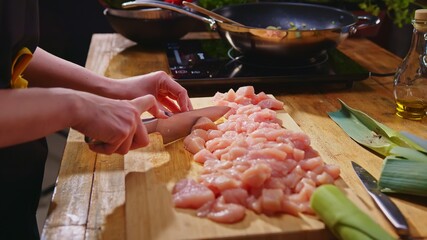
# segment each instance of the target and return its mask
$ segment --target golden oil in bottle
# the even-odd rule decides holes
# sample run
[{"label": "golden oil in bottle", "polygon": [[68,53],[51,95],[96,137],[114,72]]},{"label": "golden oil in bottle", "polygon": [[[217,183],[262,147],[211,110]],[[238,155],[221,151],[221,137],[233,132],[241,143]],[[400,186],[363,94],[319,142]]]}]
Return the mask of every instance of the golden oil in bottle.
[{"label": "golden oil in bottle", "polygon": [[405,100],[407,99],[396,99],[396,114],[400,117],[409,119],[414,120],[420,120],[425,116],[426,116],[427,107],[427,103],[421,100],[413,99]]},{"label": "golden oil in bottle", "polygon": [[415,13],[415,17],[412,23],[414,27],[411,45],[408,53],[398,68],[394,80],[394,94],[396,105],[396,114],[397,116],[413,120],[420,120],[426,116],[427,106],[427,9],[418,9]]}]

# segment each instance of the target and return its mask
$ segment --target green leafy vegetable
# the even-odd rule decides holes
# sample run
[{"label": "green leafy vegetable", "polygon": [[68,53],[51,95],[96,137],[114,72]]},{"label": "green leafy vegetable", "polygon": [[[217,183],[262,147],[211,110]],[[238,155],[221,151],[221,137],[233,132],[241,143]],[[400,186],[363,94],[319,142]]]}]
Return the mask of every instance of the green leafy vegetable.
[{"label": "green leafy vegetable", "polygon": [[379,225],[370,217],[362,211],[342,193],[340,189],[333,185],[322,185],[315,190],[311,198],[310,203],[311,207],[331,231],[338,239],[353,240],[365,240],[379,239],[383,240],[394,239]]},{"label": "green leafy vegetable", "polygon": [[423,148],[405,136],[381,123],[380,123],[373,119],[363,112],[353,109],[346,105],[343,101],[339,100],[342,106],[340,111],[328,113],[331,118],[353,139],[360,144],[375,151],[384,156],[388,156],[393,148],[397,146],[411,148],[420,151],[427,151],[427,150]]},{"label": "green leafy vegetable", "polygon": [[427,196],[427,154],[424,159],[404,159],[393,156],[386,157],[384,161],[383,167],[379,181],[379,186],[382,192],[402,193],[421,196]]},{"label": "green leafy vegetable", "polygon": [[360,144],[375,151],[380,154],[386,157],[383,163],[383,167],[379,181],[379,185],[382,192],[392,192],[416,195],[427,196],[427,149],[423,147],[421,139],[409,138],[407,134],[397,132],[386,126],[376,121],[363,112],[353,109],[340,100],[342,107],[339,111],[330,113],[329,116],[353,139]]}]

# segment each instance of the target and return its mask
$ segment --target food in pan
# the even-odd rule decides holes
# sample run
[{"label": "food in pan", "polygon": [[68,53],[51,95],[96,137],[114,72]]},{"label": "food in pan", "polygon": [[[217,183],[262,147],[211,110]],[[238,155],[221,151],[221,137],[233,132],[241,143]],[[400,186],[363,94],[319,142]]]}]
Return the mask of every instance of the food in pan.
[{"label": "food in pan", "polygon": [[277,117],[275,110],[283,110],[283,103],[267,95],[263,92],[256,94],[252,86],[242,87],[235,91],[231,89],[226,93],[217,93],[213,98],[216,104],[230,106],[231,110],[225,116],[226,120],[216,125],[207,119],[200,119],[195,125],[191,134],[185,138],[184,143],[187,150],[194,154],[194,161],[204,166],[196,179],[184,179],[178,182],[173,190],[173,201],[176,207],[197,209],[197,216],[204,217],[216,222],[225,223],[234,223],[244,219],[247,209],[251,210],[258,214],[272,215],[277,214],[291,214],[296,216],[300,213],[313,213],[309,205],[310,198],[314,190],[320,185],[333,183],[339,177],[340,171],[339,167],[335,165],[325,164],[317,151],[311,147],[309,137],[304,133],[287,129]]}]

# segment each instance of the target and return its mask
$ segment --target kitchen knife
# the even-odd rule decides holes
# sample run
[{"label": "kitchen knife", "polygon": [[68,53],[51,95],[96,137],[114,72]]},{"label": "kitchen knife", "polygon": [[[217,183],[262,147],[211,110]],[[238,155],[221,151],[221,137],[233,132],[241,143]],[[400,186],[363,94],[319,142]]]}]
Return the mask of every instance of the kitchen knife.
[{"label": "kitchen knife", "polygon": [[398,208],[391,200],[388,196],[381,192],[378,186],[377,180],[365,169],[358,164],[352,161],[352,165],[354,170],[368,192],[382,212],[394,227],[398,235],[403,238],[408,238],[410,233],[408,224],[405,218]]},{"label": "kitchen knife", "polygon": [[[156,118],[142,119],[148,133],[159,132],[162,136],[164,145],[184,137],[190,134],[192,128],[196,122],[200,117],[208,117],[210,120],[215,121],[222,117],[226,113],[231,109],[226,106],[210,106],[212,107],[207,107],[184,112],[173,114],[169,118],[163,119]],[[85,142],[92,144],[98,144],[102,142],[85,136]]]}]

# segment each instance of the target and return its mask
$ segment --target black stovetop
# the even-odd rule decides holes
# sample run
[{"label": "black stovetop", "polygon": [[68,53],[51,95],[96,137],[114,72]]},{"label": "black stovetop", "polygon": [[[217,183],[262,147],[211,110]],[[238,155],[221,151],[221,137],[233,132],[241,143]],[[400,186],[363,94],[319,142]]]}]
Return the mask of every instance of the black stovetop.
[{"label": "black stovetop", "polygon": [[172,75],[182,86],[198,86],[215,84],[224,85],[270,84],[287,83],[300,83],[302,84],[310,82],[323,83],[343,83],[350,87],[354,81],[359,81],[368,78],[369,72],[337,49],[332,49],[316,58],[297,62],[293,61],[267,59],[265,58],[251,59],[243,56],[239,56],[239,53],[231,48],[227,43],[221,40],[182,40],[175,42],[171,42],[167,44],[167,53],[168,61]]}]

